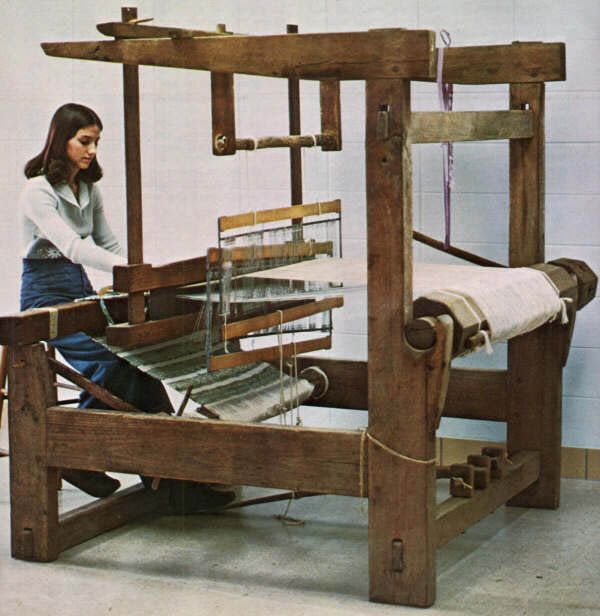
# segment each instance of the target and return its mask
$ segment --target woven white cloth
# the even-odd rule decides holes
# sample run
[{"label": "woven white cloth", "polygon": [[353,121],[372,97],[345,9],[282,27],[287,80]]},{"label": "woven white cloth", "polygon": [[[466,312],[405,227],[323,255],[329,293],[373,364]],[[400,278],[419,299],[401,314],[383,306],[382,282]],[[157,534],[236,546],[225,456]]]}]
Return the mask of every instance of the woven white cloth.
[{"label": "woven white cloth", "polygon": [[[467,304],[474,310],[473,302],[482,311],[488,324],[491,341],[506,340],[533,330],[561,314],[564,310],[557,288],[544,272],[529,268],[499,268],[470,265],[452,265],[415,263],[413,275],[413,298],[424,297],[434,291],[462,297]],[[351,259],[323,258],[250,274],[254,277],[341,283],[346,287],[353,288],[367,285],[367,265],[363,260]],[[332,289],[332,293],[338,294],[338,289]]]}]

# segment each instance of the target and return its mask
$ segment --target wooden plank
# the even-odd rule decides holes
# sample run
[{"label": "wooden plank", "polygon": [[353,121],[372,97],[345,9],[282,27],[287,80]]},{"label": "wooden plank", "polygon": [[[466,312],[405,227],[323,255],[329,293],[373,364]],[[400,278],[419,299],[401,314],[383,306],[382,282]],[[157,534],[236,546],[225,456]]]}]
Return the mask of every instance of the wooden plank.
[{"label": "wooden plank", "polygon": [[289,206],[287,207],[253,211],[231,216],[222,216],[218,218],[219,231],[222,232],[236,228],[277,221],[334,213],[341,213],[341,199],[336,200]]},{"label": "wooden plank", "polygon": [[238,485],[249,485],[355,496],[359,495],[360,434],[355,431],[321,429],[260,424],[251,424],[98,411],[84,412],[66,408],[54,407],[48,410],[48,463],[59,467],[99,469],[154,476]]},{"label": "wooden plank", "polygon": [[[140,130],[139,77],[139,70],[137,66],[123,64],[123,91],[125,154],[125,170],[127,209],[127,256],[129,264],[143,263],[143,233]],[[140,323],[144,321],[145,300],[142,292],[134,292],[128,299],[128,322],[133,323]],[[122,7],[122,21],[126,22],[137,17],[137,9],[132,7]]]},{"label": "wooden plank", "polygon": [[212,154],[219,156],[235,154],[236,150],[235,100],[234,87],[234,75],[230,73],[211,72],[211,103],[212,125]]},{"label": "wooden plank", "polygon": [[340,151],[342,147],[341,103],[340,94],[340,84],[339,80],[320,80],[320,99],[321,133],[323,141],[322,146],[322,151]]},{"label": "wooden plank", "polygon": [[444,50],[443,81],[448,83],[463,84],[526,83],[552,81],[562,81],[566,79],[565,43],[516,43],[508,45],[495,45],[464,47],[450,47]]},{"label": "wooden plank", "polygon": [[221,327],[221,333],[224,340],[234,339],[249,333],[297,320],[308,316],[343,306],[344,302],[344,297],[331,297],[322,300],[309,302],[296,307],[286,308],[271,313],[237,321],[226,324]]},{"label": "wooden plank", "polygon": [[507,370],[489,370],[452,368],[443,416],[496,421],[506,421],[508,400],[507,383]]},{"label": "wooden plank", "polygon": [[124,323],[106,327],[106,340],[108,344],[127,349],[156,343],[173,338],[182,336],[204,327],[204,320],[199,321],[200,317],[199,311],[158,320],[135,324]]},{"label": "wooden plank", "polygon": [[511,458],[511,464],[506,465],[502,479],[491,480],[487,488],[474,491],[472,497],[467,499],[454,497],[448,499],[437,506],[436,515],[437,537],[437,546],[440,547],[498,508],[511,498],[535,482],[540,472],[540,457],[538,452],[523,451]]},{"label": "wooden plank", "polygon": [[132,292],[179,286],[206,281],[206,257],[196,257],[158,266],[146,264],[115,266],[113,270],[113,286],[115,290],[123,292]]},{"label": "wooden plank", "polygon": [[222,31],[212,31],[164,26],[159,26],[144,24],[134,24],[119,22],[107,22],[98,24],[96,27],[99,32],[105,35],[121,39],[126,38],[183,38],[204,37],[229,36],[233,34],[232,32]]},{"label": "wooden plank", "polygon": [[[57,336],[62,336],[81,331],[92,334],[102,332],[107,324],[106,318],[102,312],[97,301],[85,301],[62,304],[53,307],[57,312],[57,316],[51,317],[52,311],[48,309],[34,309],[0,317],[0,344],[8,346],[22,344],[30,344],[37,341],[50,339],[50,324],[51,318],[56,318]],[[107,298],[105,302],[111,315],[116,322],[125,320],[127,308],[125,298]]]},{"label": "wooden plank", "polygon": [[74,383],[102,402],[108,405],[114,409],[126,412],[141,412],[136,407],[119,398],[104,388],[62,363],[48,356],[48,362],[51,369],[57,374]]},{"label": "wooden plank", "polygon": [[148,490],[141,483],[97,501],[85,505],[60,515],[58,527],[58,538],[59,550],[62,551],[79,544],[103,533],[124,525],[144,515],[164,510],[168,504],[168,489]]},{"label": "wooden plank", "polygon": [[435,79],[435,32],[424,30],[387,29],[378,31],[310,34],[290,34],[266,36],[234,36],[170,40],[158,39],[41,43],[46,55],[62,57],[114,62],[136,65],[166,66],[223,72],[280,77],[295,77],[307,79],[335,78],[340,79],[393,78]]},{"label": "wooden plank", "polygon": [[416,112],[411,114],[410,138],[413,143],[439,143],[449,141],[473,141],[527,138],[533,136],[533,129],[532,112],[525,110],[496,111],[435,112]]},{"label": "wooden plank", "polygon": [[291,357],[298,354],[331,348],[331,336],[324,336],[319,338],[299,341],[295,343],[289,343],[278,346],[266,347],[249,351],[244,351],[211,356],[208,365],[208,370],[213,371],[262,361],[271,362],[279,360],[280,356],[287,357]]},{"label": "wooden plank", "polygon": [[235,247],[227,249],[209,248],[207,255],[208,264],[214,265],[219,263],[223,260],[236,262],[243,261],[278,259],[284,257],[312,257],[321,254],[327,254],[331,255],[333,251],[333,241],[327,241],[319,242],[315,241],[299,241],[280,244],[255,245]]},{"label": "wooden plank", "polygon": [[10,347],[9,366],[9,411],[11,522],[11,553],[14,558],[38,561],[52,561],[58,556],[59,547],[56,540],[58,520],[58,471],[47,464],[46,454],[48,443],[46,431],[46,407],[56,403],[56,394],[43,345],[39,344]]},{"label": "wooden plank", "polygon": [[[404,329],[412,320],[412,192],[410,146],[407,138],[410,114],[410,83],[402,80],[368,80],[366,88],[366,135],[368,274],[368,401],[370,434],[393,450],[411,458],[421,460],[435,460],[435,431],[428,418],[427,369],[423,354],[413,353],[405,343]],[[435,543],[434,527],[435,495],[435,465],[409,462],[394,456],[369,441],[369,550],[370,598],[375,601],[423,606],[431,605],[435,597]],[[398,541],[402,546],[402,556],[398,558]],[[400,560],[402,566],[393,566]]]}]

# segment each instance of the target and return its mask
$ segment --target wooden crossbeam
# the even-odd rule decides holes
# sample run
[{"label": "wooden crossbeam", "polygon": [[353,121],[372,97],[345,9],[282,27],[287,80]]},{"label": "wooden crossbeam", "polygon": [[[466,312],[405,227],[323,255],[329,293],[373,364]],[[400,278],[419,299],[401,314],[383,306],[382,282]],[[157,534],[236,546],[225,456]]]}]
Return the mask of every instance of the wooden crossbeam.
[{"label": "wooden crossbeam", "polygon": [[538,479],[540,472],[540,452],[524,451],[511,456],[511,464],[507,464],[502,479],[492,480],[485,490],[476,490],[470,499],[458,498],[451,498],[438,505],[436,510],[437,542],[438,547],[447,543],[450,539],[459,534],[524,490]]},{"label": "wooden crossbeam", "polygon": [[127,265],[121,265],[113,267],[113,287],[116,291],[125,292],[132,292],[179,286],[206,281],[206,257],[197,257],[157,266],[153,266],[149,264]]},{"label": "wooden crossbeam", "polygon": [[444,50],[443,80],[448,83],[464,84],[526,83],[531,82],[562,81],[566,79],[565,43],[535,43],[515,43],[508,45],[501,45],[458,47],[451,47]]},{"label": "wooden crossbeam", "polygon": [[208,370],[213,371],[262,361],[273,362],[278,361],[281,356],[286,357],[291,357],[297,354],[312,352],[317,350],[330,349],[332,344],[332,340],[331,336],[322,336],[322,337],[274,346],[251,350],[211,356],[208,363]]},{"label": "wooden crossbeam", "polygon": [[292,34],[265,36],[225,36],[172,39],[148,39],[100,41],[41,43],[45,54],[52,56],[123,63],[131,65],[153,65],[277,77],[296,77],[308,79],[332,78],[337,79],[395,78],[434,79],[435,32],[424,30],[385,29],[377,31],[312,34]]},{"label": "wooden crossbeam", "polygon": [[[51,319],[56,319],[56,332],[58,337],[81,331],[91,334],[102,332],[107,325],[106,319],[97,301],[86,301],[61,304],[48,309],[33,309],[10,315],[0,317],[0,345],[8,345],[29,344],[42,340],[49,340],[51,331]],[[125,321],[127,313],[126,298],[122,297],[105,299],[110,314],[116,322]],[[56,313],[52,316],[54,309]]]},{"label": "wooden crossbeam", "polygon": [[[356,496],[360,494],[360,434],[355,431],[280,426],[190,419],[100,411],[81,411],[52,406],[47,412],[47,465],[61,468],[84,468],[199,481],[217,482],[233,485],[248,485]],[[368,468],[368,452],[362,451],[365,457],[363,468]]]},{"label": "wooden crossbeam", "polygon": [[175,316],[157,320],[151,320],[136,324],[123,323],[106,327],[106,343],[125,349],[129,349],[144,345],[153,344],[188,334],[199,328],[199,324],[204,328],[204,322],[199,323],[199,313],[195,312],[187,314]]},{"label": "wooden crossbeam", "polygon": [[209,248],[207,255],[207,259],[210,265],[214,265],[218,264],[223,260],[235,262],[261,260],[277,259],[287,257],[312,257],[322,254],[326,254],[331,255],[333,250],[333,241],[327,241],[319,242],[313,241],[299,241],[280,244],[257,245],[234,247],[229,249]]},{"label": "wooden crossbeam", "polygon": [[89,503],[60,515],[58,522],[58,537],[59,551],[65,550],[105,532],[126,524],[143,515],[159,512],[167,507],[169,492],[167,488],[157,491],[149,491],[143,485],[139,484],[113,494],[99,501]]},{"label": "wooden crossbeam", "polygon": [[284,220],[341,212],[341,201],[337,198],[336,200],[289,206],[289,207],[258,210],[231,216],[221,216],[218,220],[219,232],[223,232],[231,229]]},{"label": "wooden crossbeam", "polygon": [[530,138],[533,134],[533,125],[532,112],[525,110],[504,110],[502,111],[433,112],[416,112],[412,113],[409,133],[412,143],[434,143],[450,141],[475,141],[501,139]]},{"label": "wooden crossbeam", "polygon": [[221,327],[221,331],[223,338],[227,340],[240,337],[246,334],[300,319],[322,312],[343,306],[344,301],[343,297],[332,297],[317,301],[313,301],[302,305],[280,310],[272,313],[241,320],[226,324]]}]

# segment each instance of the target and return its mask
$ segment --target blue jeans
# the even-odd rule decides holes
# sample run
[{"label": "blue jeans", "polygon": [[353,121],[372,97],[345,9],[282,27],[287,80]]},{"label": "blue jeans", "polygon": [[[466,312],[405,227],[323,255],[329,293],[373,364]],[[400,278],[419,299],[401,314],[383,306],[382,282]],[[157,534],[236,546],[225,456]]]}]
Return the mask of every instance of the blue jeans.
[{"label": "blue jeans", "polygon": [[[161,382],[142,372],[124,361],[82,332],[79,332],[51,340],[51,344],[73,368],[94,382],[104,387],[120,398],[146,412],[169,411],[173,409]],[[24,259],[21,281],[21,291],[20,304],[21,310],[55,305],[67,302],[93,294],[93,289],[83,267],[65,258],[57,259]],[[109,407],[83,390],[78,407],[104,409]]]}]

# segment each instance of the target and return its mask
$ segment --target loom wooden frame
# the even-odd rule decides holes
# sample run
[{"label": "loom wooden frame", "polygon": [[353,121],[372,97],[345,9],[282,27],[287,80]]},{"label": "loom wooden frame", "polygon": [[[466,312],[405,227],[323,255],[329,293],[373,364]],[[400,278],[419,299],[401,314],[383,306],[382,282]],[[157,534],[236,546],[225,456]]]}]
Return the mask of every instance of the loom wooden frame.
[{"label": "loom wooden frame", "polygon": [[[452,139],[510,138],[510,266],[544,262],[544,80],[565,79],[564,45],[535,43],[447,49],[444,79],[456,83],[510,83],[510,111],[463,114],[410,113],[410,80],[434,80],[436,63],[433,32],[393,29],[360,33],[270,36],[200,36],[196,30],[154,29],[128,24],[126,29],[110,26],[116,41],[42,44],[47,55],[123,63],[125,112],[129,266],[115,268],[115,287],[129,293],[128,300],[111,303],[119,320],[144,329],[144,292],[196,282],[206,263],[203,257],[156,268],[142,261],[138,65],[181,66],[222,74],[244,73],[297,79],[366,80],[366,114],[369,344],[368,362],[301,359],[301,366],[317,363],[328,373],[332,385],[319,405],[368,409],[370,434],[393,450],[418,461],[435,459],[435,433],[441,414],[507,422],[507,449],[514,462],[511,472],[473,499],[453,499],[438,507],[435,502],[436,465],[415,463],[395,456],[355,432],[206,421],[102,411],[84,413],[56,406],[51,370],[39,341],[48,336],[50,314],[28,312],[0,319],[0,344],[9,344],[12,556],[23,559],[51,561],[63,550],[149,511],[161,511],[167,497],[162,487],[155,493],[134,488],[59,516],[56,491],[59,468],[79,468],[137,473],[149,476],[274,487],[312,492],[369,496],[370,599],[381,602],[428,606],[435,600],[435,549],[501,504],[553,508],[559,505],[561,410],[561,375],[568,330],[555,322],[509,342],[507,371],[450,370],[451,325],[442,317],[429,319],[434,346],[419,351],[408,343],[405,332],[413,321],[412,280],[411,142]],[[103,318],[95,302],[59,307],[58,333],[101,330]],[[134,9],[123,9],[124,23],[138,17]]]}]

